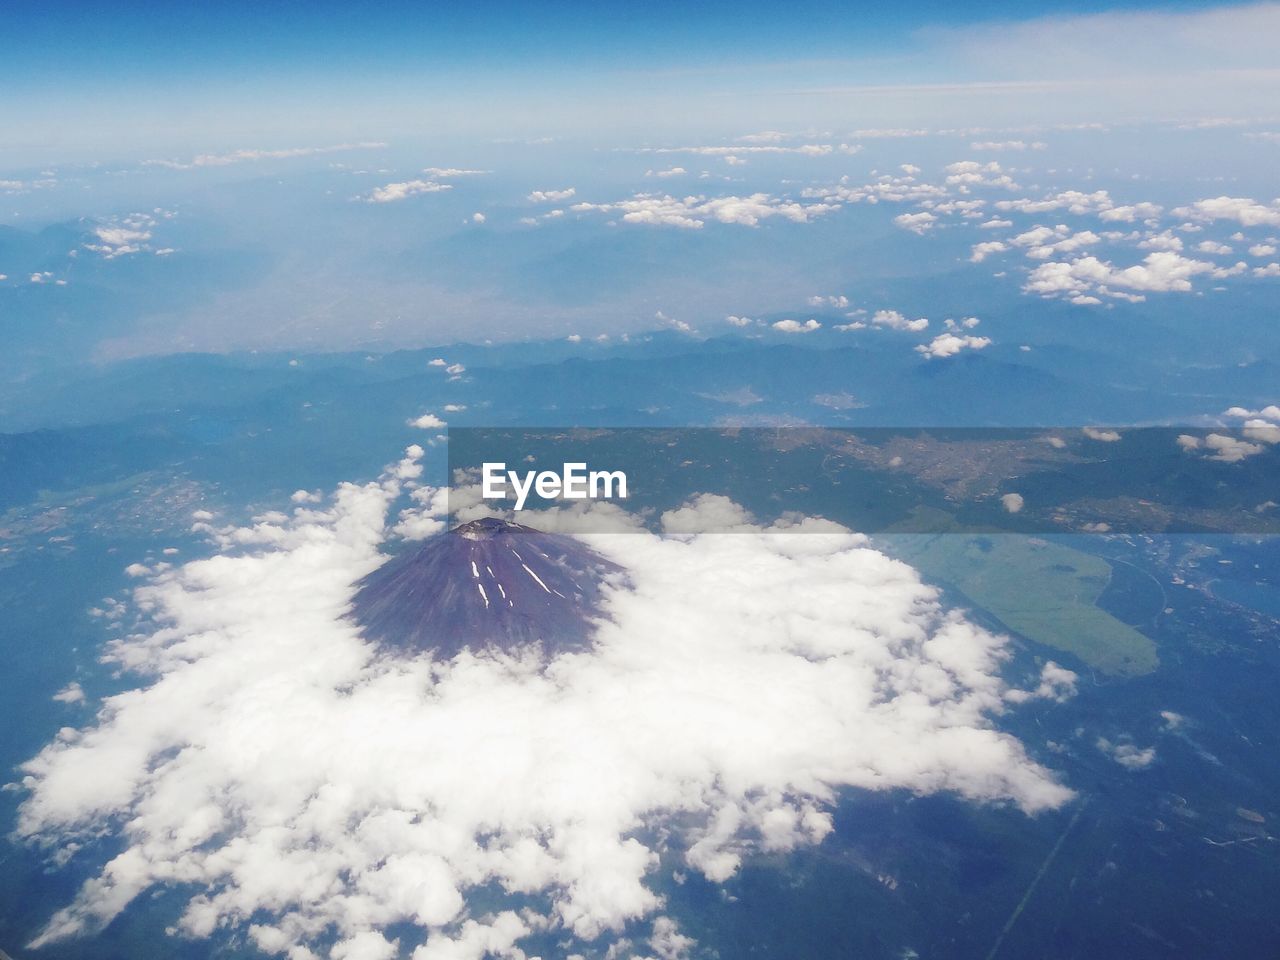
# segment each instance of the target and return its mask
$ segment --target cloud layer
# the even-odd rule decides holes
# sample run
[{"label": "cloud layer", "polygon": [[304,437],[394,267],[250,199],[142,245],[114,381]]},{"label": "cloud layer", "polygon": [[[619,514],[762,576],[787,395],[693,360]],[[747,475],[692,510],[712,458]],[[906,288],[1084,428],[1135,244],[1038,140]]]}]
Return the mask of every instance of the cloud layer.
[{"label": "cloud layer", "polygon": [[[1010,703],[1064,694],[1075,678],[1060,669],[1030,690],[1011,690],[1000,677],[1006,642],[947,610],[911,568],[871,549],[862,536],[803,520],[804,533],[762,529],[725,498],[703,496],[667,518],[676,535],[596,535],[591,544],[628,568],[630,585],[611,584],[595,650],[549,661],[461,656],[449,663],[377,655],[344,617],[355,580],[380,564],[388,511],[421,472],[415,447],[376,484],[342,486],[324,507],[303,506],[243,528],[200,525],[222,548],[213,558],[146,572],[133,600],[141,618],[135,632],[114,644],[109,658],[145,683],[103,703],[93,725],[64,733],[26,766],[19,833],[32,841],[72,851],[105,831],[121,833],[125,847],[49,922],[37,945],[95,929],[156,885],[181,885],[191,893],[177,932],[195,938],[238,927],[267,954],[352,960],[524,957],[519,941],[538,929],[603,947],[640,927],[655,953],[688,946],[654,888],[660,853],[669,853],[716,882],[731,877],[747,854],[819,842],[832,828],[828,807],[840,789],[948,791],[976,801],[1009,802],[1030,813],[1063,804],[1072,794],[991,721]],[[730,536],[697,532],[728,519],[742,531]],[[413,500],[442,506],[430,489],[418,487]],[[388,928],[407,924],[418,933],[391,938]]]}]

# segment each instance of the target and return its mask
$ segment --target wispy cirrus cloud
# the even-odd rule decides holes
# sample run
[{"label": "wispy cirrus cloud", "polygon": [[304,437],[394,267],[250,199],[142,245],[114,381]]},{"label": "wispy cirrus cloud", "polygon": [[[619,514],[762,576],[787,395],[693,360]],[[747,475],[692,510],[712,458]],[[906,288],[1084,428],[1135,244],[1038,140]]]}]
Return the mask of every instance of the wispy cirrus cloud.
[{"label": "wispy cirrus cloud", "polygon": [[212,167],[220,167],[243,163],[294,158],[361,150],[377,150],[385,148],[389,145],[381,140],[340,144],[276,149],[240,149],[224,153],[209,153],[197,155],[188,160],[154,159],[142,161],[144,165],[184,170]]}]

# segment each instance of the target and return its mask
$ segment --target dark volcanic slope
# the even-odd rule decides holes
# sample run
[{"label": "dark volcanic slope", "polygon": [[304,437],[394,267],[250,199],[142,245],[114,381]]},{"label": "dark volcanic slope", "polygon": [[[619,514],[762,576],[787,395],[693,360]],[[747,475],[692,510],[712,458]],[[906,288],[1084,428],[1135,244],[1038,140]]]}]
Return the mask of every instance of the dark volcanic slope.
[{"label": "dark volcanic slope", "polygon": [[545,533],[493,517],[461,525],[445,534],[426,541],[420,548],[395,557],[360,582],[352,612],[367,638],[393,648],[410,651],[430,650],[446,660],[464,649],[511,651],[520,646],[540,642],[546,655],[587,648],[601,599],[601,582],[605,576],[622,569],[572,538]]}]

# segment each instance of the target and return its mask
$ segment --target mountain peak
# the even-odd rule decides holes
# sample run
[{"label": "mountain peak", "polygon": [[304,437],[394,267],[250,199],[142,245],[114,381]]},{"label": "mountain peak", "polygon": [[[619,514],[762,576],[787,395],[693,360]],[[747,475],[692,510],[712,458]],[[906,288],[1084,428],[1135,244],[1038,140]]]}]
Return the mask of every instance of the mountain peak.
[{"label": "mountain peak", "polygon": [[511,652],[537,643],[546,656],[588,648],[601,610],[605,580],[623,574],[622,568],[571,537],[541,532],[494,516],[462,524],[392,559],[360,581],[351,612],[366,638],[382,646],[410,653],[429,652],[445,660],[464,650]]}]

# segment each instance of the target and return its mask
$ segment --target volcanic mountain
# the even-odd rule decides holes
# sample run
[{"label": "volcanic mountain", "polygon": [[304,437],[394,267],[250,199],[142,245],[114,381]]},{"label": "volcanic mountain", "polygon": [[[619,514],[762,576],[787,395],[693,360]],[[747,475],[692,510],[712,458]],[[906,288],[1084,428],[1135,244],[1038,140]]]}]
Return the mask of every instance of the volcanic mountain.
[{"label": "volcanic mountain", "polygon": [[351,612],[366,638],[387,647],[409,652],[428,651],[445,660],[465,649],[510,652],[536,642],[547,656],[588,648],[602,601],[602,586],[606,577],[623,574],[621,568],[573,538],[544,532],[496,518],[486,518],[461,525],[392,559],[360,581]]}]

